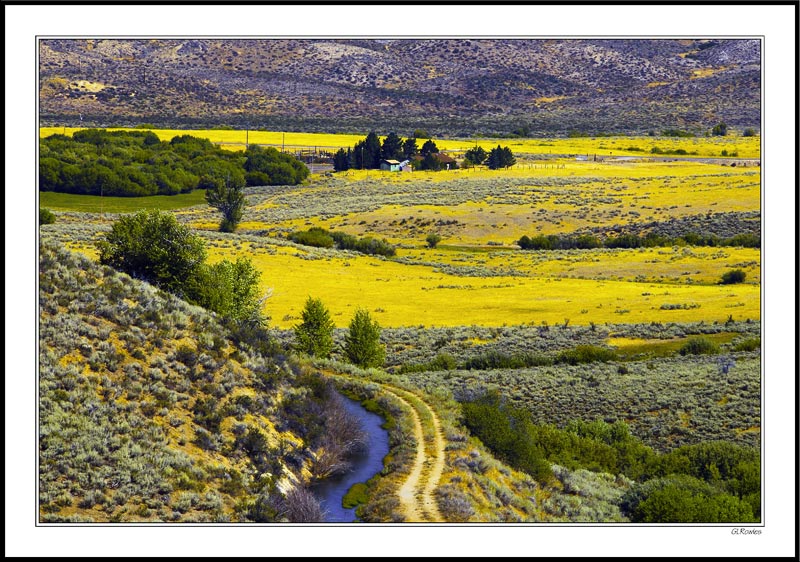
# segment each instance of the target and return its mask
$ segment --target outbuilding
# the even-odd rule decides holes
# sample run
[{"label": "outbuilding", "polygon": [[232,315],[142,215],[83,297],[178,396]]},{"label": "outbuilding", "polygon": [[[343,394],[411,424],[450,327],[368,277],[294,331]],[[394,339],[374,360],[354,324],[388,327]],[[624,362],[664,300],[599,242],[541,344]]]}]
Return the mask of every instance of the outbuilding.
[{"label": "outbuilding", "polygon": [[386,171],[401,171],[401,162],[391,159],[385,159],[380,161],[380,169]]}]

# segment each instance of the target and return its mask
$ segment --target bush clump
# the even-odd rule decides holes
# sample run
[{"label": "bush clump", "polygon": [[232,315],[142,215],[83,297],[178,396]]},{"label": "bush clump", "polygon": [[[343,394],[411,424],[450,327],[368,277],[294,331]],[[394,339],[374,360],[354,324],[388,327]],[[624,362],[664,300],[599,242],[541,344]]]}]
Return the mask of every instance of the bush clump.
[{"label": "bush clump", "polygon": [[380,240],[370,237],[359,238],[349,234],[337,231],[331,232],[318,227],[313,227],[305,231],[296,231],[289,234],[288,239],[296,243],[313,247],[330,248],[336,247],[341,250],[350,250],[369,255],[381,255],[387,257],[392,257],[396,255],[396,248],[385,240]]},{"label": "bush clump", "polygon": [[725,272],[722,276],[721,280],[721,284],[735,284],[744,282],[747,273],[740,269],[736,269]]},{"label": "bush clump", "polygon": [[684,356],[688,355],[715,354],[719,352],[719,346],[707,337],[703,336],[695,336],[689,338],[683,346],[679,350],[680,355]]},{"label": "bush clump", "polygon": [[613,361],[618,359],[617,353],[611,349],[603,347],[591,345],[579,345],[572,349],[565,350],[556,355],[555,363],[563,363],[571,365],[594,362],[604,362]]},{"label": "bush clump", "polygon": [[39,221],[40,225],[47,224],[52,224],[56,222],[56,218],[54,214],[48,209],[44,208],[39,208]]}]

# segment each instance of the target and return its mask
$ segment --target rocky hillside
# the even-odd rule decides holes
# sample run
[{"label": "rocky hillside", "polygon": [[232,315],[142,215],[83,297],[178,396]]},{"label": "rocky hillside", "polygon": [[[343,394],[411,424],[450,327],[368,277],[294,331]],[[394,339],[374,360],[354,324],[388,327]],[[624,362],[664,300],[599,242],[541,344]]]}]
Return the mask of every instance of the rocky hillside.
[{"label": "rocky hillside", "polygon": [[330,453],[336,449],[334,418],[351,440],[354,430],[342,416],[330,415],[342,409],[333,392],[321,381],[286,360],[260,353],[235,338],[209,313],[110,268],[100,266],[51,242],[43,242],[40,254],[39,495],[41,522],[129,522],[140,521],[223,522],[320,521],[319,506],[305,485],[320,472],[330,473]]},{"label": "rocky hillside", "polygon": [[439,136],[502,133],[521,130],[536,134],[565,134],[572,129],[584,132],[643,132],[672,128],[705,131],[721,120],[734,128],[760,127],[760,42],[756,40],[458,40],[435,39],[335,40],[42,40],[39,47],[41,125],[131,125],[144,122],[165,126],[220,126],[327,131],[397,130],[404,135],[419,127]]}]

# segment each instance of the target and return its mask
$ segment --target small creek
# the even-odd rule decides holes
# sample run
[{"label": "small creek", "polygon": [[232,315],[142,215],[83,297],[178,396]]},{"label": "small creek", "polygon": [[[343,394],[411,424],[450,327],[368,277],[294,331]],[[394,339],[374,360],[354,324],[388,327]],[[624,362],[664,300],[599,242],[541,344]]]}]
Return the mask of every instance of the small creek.
[{"label": "small creek", "polygon": [[380,416],[366,410],[356,401],[343,396],[343,400],[346,410],[358,418],[368,436],[368,444],[365,452],[351,457],[352,468],[350,472],[322,480],[314,484],[311,489],[322,505],[323,509],[327,511],[325,522],[356,522],[355,508],[345,509],[342,505],[342,499],[353,484],[365,482],[383,469],[383,458],[389,453],[389,444],[388,431],[381,427],[385,420]]}]

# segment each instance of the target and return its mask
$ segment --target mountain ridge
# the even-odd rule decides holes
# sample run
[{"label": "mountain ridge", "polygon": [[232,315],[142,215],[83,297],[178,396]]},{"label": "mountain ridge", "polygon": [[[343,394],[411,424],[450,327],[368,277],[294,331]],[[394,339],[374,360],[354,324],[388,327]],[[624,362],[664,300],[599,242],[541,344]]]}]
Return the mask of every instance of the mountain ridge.
[{"label": "mountain ridge", "polygon": [[721,120],[736,128],[760,126],[760,40],[534,39],[208,39],[102,40],[52,39],[39,41],[41,125],[71,123],[105,126],[153,122],[162,125],[223,125],[337,132],[424,128],[436,134],[460,135],[506,133],[525,125],[534,133],[559,134],[573,129],[589,132],[642,132],[662,128],[679,127],[705,131]]}]

